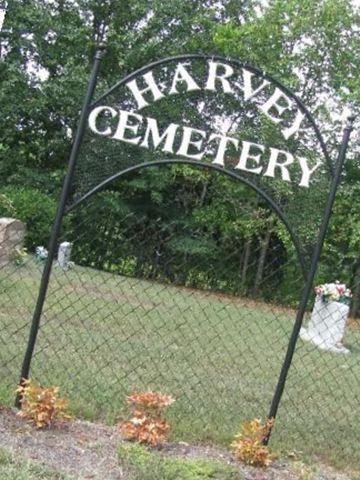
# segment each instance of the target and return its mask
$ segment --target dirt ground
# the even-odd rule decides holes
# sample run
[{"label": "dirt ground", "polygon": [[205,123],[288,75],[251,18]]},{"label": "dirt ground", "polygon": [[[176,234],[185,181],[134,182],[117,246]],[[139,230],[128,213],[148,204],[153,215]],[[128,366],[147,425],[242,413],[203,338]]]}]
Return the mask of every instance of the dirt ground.
[{"label": "dirt ground", "polygon": [[[117,449],[122,440],[120,435],[116,428],[93,423],[75,420],[53,429],[38,430],[27,424],[17,416],[15,409],[0,409],[0,447],[19,457],[41,462],[55,470],[72,475],[76,478],[83,479],[106,480],[128,480],[128,476],[122,468],[117,456]],[[351,480],[347,475],[336,472],[322,464],[317,464],[315,468],[306,466],[300,462],[275,461],[272,466],[265,470],[248,467],[236,462],[229,452],[212,447],[189,445],[183,442],[166,444],[162,449],[162,454],[188,458],[204,458],[218,460],[235,465],[243,472],[245,480]]]}]

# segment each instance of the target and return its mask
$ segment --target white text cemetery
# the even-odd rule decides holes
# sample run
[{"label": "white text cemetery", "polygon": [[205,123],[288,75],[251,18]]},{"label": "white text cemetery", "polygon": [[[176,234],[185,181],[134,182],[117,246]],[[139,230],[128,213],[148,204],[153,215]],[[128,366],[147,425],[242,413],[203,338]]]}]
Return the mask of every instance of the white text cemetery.
[{"label": "white text cemetery", "polygon": [[201,90],[214,92],[219,91],[229,95],[241,92],[243,101],[255,104],[261,114],[275,124],[279,125],[283,139],[287,140],[296,135],[305,116],[294,101],[267,80],[262,80],[260,84],[255,74],[245,68],[241,69],[241,78],[235,76],[233,68],[227,64],[209,61],[207,73],[202,84],[195,81],[187,64],[179,63],[175,66],[171,82],[165,87],[162,81],[158,84],[152,71],[147,72],[138,79],[133,79],[125,84],[136,103],[136,111],[129,111],[110,105],[98,105],[91,112],[88,119],[90,128],[95,134],[148,149],[158,149],[166,153],[198,161],[206,159],[216,166],[228,167],[230,150],[232,167],[236,169],[267,177],[273,177],[289,182],[294,182],[296,172],[296,180],[300,187],[309,187],[313,175],[323,163],[319,160],[310,160],[302,155],[294,154],[286,150],[247,139],[242,140],[216,132],[207,131],[176,123],[169,123],[162,127],[159,120],[139,114],[138,111],[166,97],[175,95],[181,93],[185,93]]}]

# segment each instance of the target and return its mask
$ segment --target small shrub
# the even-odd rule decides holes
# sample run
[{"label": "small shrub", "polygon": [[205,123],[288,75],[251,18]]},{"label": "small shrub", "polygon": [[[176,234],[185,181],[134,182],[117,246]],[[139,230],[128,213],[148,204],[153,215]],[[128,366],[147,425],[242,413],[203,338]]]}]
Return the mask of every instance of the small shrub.
[{"label": "small shrub", "polygon": [[43,388],[35,381],[31,379],[23,380],[22,385],[17,389],[17,393],[21,396],[21,409],[18,414],[21,417],[26,419],[34,424],[38,428],[50,427],[58,420],[67,420],[71,417],[66,413],[68,404],[67,400],[59,397],[58,395],[59,389],[58,387],[53,387]]},{"label": "small shrub", "polygon": [[170,430],[170,425],[164,418],[164,410],[173,403],[174,399],[170,396],[155,392],[134,392],[127,398],[127,402],[131,405],[132,417],[129,421],[120,423],[120,430],[125,439],[147,444],[156,447],[165,441]]},{"label": "small shrub", "polygon": [[28,187],[9,186],[2,188],[0,203],[0,216],[10,217],[14,217],[22,221],[26,224],[25,245],[31,253],[37,245],[47,244],[50,234],[52,224],[55,216],[56,208],[56,200],[50,197],[44,193],[36,189]]},{"label": "small shrub", "polygon": [[239,460],[249,465],[261,467],[266,467],[270,465],[274,457],[270,452],[269,448],[263,444],[264,439],[267,437],[273,425],[274,421],[269,419],[264,426],[259,419],[255,419],[245,423],[241,426],[241,430],[239,434],[235,436],[235,441],[231,444],[235,457]]},{"label": "small shrub", "polygon": [[8,213],[6,214],[11,217],[15,216],[16,214],[16,210],[14,206],[12,201],[4,194],[0,194],[0,211],[4,211]]}]

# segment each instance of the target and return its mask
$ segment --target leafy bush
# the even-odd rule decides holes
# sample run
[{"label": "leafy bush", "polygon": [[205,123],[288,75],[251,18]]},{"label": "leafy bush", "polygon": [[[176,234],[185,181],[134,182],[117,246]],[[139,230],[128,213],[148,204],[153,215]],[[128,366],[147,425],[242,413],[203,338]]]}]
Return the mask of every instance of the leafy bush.
[{"label": "leafy bush", "polygon": [[5,194],[1,193],[0,196],[0,211],[4,211],[8,212],[7,215],[12,217],[16,215],[16,210],[12,202]]},{"label": "leafy bush", "polygon": [[23,380],[22,385],[17,389],[17,393],[21,396],[21,409],[18,414],[20,416],[30,421],[38,428],[51,427],[56,420],[67,420],[71,417],[66,413],[68,403],[66,399],[58,397],[59,387],[53,387],[43,388],[35,381],[31,379],[27,380]]},{"label": "leafy bush", "polygon": [[273,456],[270,452],[268,447],[263,444],[264,439],[267,437],[273,425],[273,420],[268,420],[264,426],[258,418],[245,423],[241,426],[241,432],[236,436],[234,441],[231,446],[237,459],[245,463],[253,466],[266,467],[272,463]]},{"label": "leafy bush", "polygon": [[129,440],[133,440],[153,446],[157,446],[164,442],[170,430],[170,426],[163,417],[165,409],[173,403],[174,399],[170,396],[155,392],[135,392],[128,397],[127,401],[131,405],[132,413],[132,418],[128,421],[120,424],[120,430],[125,439]]},{"label": "leafy bush", "polygon": [[2,189],[0,200],[0,217],[14,217],[22,221],[26,224],[27,228],[25,244],[29,251],[33,251],[37,245],[47,245],[49,239],[51,227],[55,216],[56,208],[56,201],[39,190],[31,188],[9,186]]}]

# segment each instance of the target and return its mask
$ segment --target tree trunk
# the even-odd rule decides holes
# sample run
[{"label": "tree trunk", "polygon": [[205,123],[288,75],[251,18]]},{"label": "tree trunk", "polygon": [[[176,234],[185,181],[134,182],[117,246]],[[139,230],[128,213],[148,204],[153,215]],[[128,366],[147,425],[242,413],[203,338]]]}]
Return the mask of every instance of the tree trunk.
[{"label": "tree trunk", "polygon": [[360,263],[356,266],[354,278],[353,296],[351,314],[352,317],[359,317],[360,315]]},{"label": "tree trunk", "polygon": [[205,181],[203,184],[203,186],[199,202],[199,207],[202,207],[204,204],[207,193],[209,182],[210,181]]},{"label": "tree trunk", "polygon": [[253,294],[258,295],[260,290],[260,286],[262,282],[263,278],[264,269],[266,256],[271,236],[272,229],[270,225],[264,237],[261,242],[259,259],[254,283]]},{"label": "tree trunk", "polygon": [[251,239],[250,239],[246,241],[244,249],[243,261],[242,265],[241,274],[241,288],[245,293],[246,288],[246,284],[247,272],[250,258],[251,250]]}]

